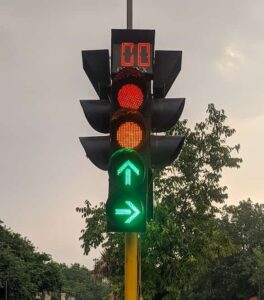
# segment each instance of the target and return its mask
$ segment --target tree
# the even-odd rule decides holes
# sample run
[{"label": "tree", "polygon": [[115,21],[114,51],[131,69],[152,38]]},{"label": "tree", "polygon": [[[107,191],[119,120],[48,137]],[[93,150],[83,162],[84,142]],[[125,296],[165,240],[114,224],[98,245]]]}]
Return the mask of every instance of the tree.
[{"label": "tree", "polygon": [[[221,224],[221,228],[229,235],[232,241],[237,246],[237,251],[233,258],[236,262],[236,269],[237,273],[235,282],[238,287],[231,292],[236,296],[238,295],[245,298],[258,293],[258,287],[262,285],[260,277],[259,266],[261,263],[261,251],[264,251],[264,204],[254,204],[250,199],[239,202],[238,206],[232,205],[223,207]],[[222,263],[232,269],[232,261],[223,260]],[[234,272],[229,272],[230,274]]]},{"label": "tree", "polygon": [[99,280],[85,267],[75,263],[69,267],[64,264],[60,266],[63,276],[63,291],[66,292],[67,296],[71,296],[76,298],[76,300],[83,300],[87,299],[92,300],[96,300],[105,299],[108,293],[109,293],[108,289],[108,285],[103,283]]},{"label": "tree", "polygon": [[[173,135],[184,135],[186,139],[183,149],[178,159],[170,166],[163,170],[155,172],[155,219],[148,224],[146,233],[141,235],[142,251],[142,274],[144,299],[182,299],[189,294],[192,288],[192,282],[196,281],[198,276],[204,272],[206,266],[220,257],[228,255],[234,251],[233,245],[227,235],[221,231],[214,215],[219,211],[215,204],[224,202],[227,197],[227,186],[221,186],[220,181],[224,167],[233,168],[238,168],[242,160],[232,155],[239,150],[239,145],[229,146],[226,141],[236,132],[225,124],[226,117],[223,110],[216,110],[213,104],[209,104],[207,111],[207,118],[202,122],[196,124],[193,130],[187,127],[187,120],[180,122],[168,134]],[[89,253],[90,249],[102,245],[104,250],[102,258],[94,267],[99,270],[112,282],[117,292],[121,295],[123,289],[122,285],[124,253],[123,234],[115,233],[106,233],[106,221],[104,203],[92,207],[90,202],[86,200],[84,208],[77,208],[87,223],[80,237],[85,254]]]},{"label": "tree", "polygon": [[211,263],[197,282],[197,286],[194,289],[194,299],[247,299],[251,296],[259,294],[260,300],[264,282],[264,204],[255,204],[249,199],[246,201],[240,201],[239,205],[224,206],[221,213],[221,217],[218,221],[221,230],[227,234],[235,248],[235,250],[232,254],[222,258],[218,261]]},{"label": "tree", "polygon": [[8,292],[10,299],[33,299],[37,292],[46,289],[52,291],[60,289],[61,283],[61,279],[55,263],[53,262],[48,254],[35,252],[35,248],[31,242],[25,238],[23,238],[18,234],[13,232],[5,227],[1,221],[0,223],[0,288],[4,288],[6,281],[8,284]]},{"label": "tree", "polygon": [[258,287],[258,298],[259,300],[263,299],[263,295],[264,279],[264,249],[259,247],[257,247],[257,248],[253,250],[253,266],[255,267],[252,275],[250,279],[253,284],[254,285]]},{"label": "tree", "polygon": [[222,229],[226,231],[232,239],[233,242],[238,245],[245,252],[251,252],[257,247],[264,247],[264,204],[255,204],[249,199],[240,202],[238,206],[232,205],[229,206],[225,205],[222,212],[222,220],[221,225]]},{"label": "tree", "polygon": [[64,264],[59,264],[52,260],[51,256],[45,253],[40,253],[36,251],[34,245],[26,239],[6,228],[0,219],[0,291],[5,291],[7,282],[8,288],[8,299],[13,299],[17,300],[24,299],[34,299],[37,293],[47,291],[52,293],[52,300],[60,299],[60,292],[66,292],[69,296],[73,296],[78,300],[91,299],[105,299],[108,293],[108,284],[104,283],[93,274],[86,267],[75,264],[69,267]]}]

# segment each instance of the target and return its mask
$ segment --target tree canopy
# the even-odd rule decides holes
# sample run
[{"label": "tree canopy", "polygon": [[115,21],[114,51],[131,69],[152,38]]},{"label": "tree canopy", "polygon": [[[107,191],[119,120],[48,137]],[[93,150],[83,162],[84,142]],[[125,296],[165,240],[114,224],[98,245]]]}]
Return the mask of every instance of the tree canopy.
[{"label": "tree canopy", "polygon": [[[22,238],[19,233],[15,233],[8,229],[2,224],[0,226],[0,287],[3,288],[7,281],[9,289],[9,297],[16,299],[32,299],[37,291],[41,291],[45,289],[49,290],[60,289],[61,287],[60,274],[55,265],[51,260],[51,258],[48,254],[35,252],[35,248],[31,242],[25,238]],[[47,273],[51,273],[53,276],[48,278]]]},{"label": "tree canopy", "polygon": [[[186,120],[177,123],[175,127],[167,133],[171,135],[184,135],[186,138],[184,146],[178,159],[170,166],[162,170],[157,170],[154,177],[155,189],[154,193],[155,205],[155,212],[154,219],[148,223],[146,232],[141,235],[142,279],[144,299],[196,299],[193,291],[199,280],[207,271],[209,267],[220,261],[224,257],[229,257],[236,253],[237,248],[229,232],[223,229],[223,225],[217,218],[221,211],[220,206],[227,198],[227,187],[221,184],[222,172],[224,168],[238,168],[243,160],[235,155],[239,152],[239,145],[229,146],[229,138],[236,132],[226,124],[226,116],[223,110],[217,110],[211,103],[208,107],[205,120],[196,124],[193,129],[189,128]],[[103,248],[102,258],[95,264],[95,271],[110,280],[117,295],[122,299],[122,292],[124,252],[124,239],[122,233],[106,233],[106,220],[104,202],[94,207],[87,200],[84,207],[77,209],[85,219],[86,225],[82,232],[81,239],[84,253],[88,254],[91,248],[97,248],[100,244]]]},{"label": "tree canopy", "polygon": [[0,290],[4,291],[7,286],[8,290],[8,299],[15,299],[20,300],[35,299],[36,293],[47,291],[52,293],[52,299],[60,299],[60,292],[66,292],[68,296],[74,297],[78,300],[91,299],[104,299],[108,293],[108,285],[104,283],[93,275],[86,267],[75,264],[69,267],[64,264],[59,264],[52,260],[51,256],[45,253],[41,253],[37,252],[33,244],[28,239],[21,237],[21,235],[10,230],[0,221]]},{"label": "tree canopy", "polygon": [[259,295],[259,299],[263,298],[264,270],[264,238],[263,234],[264,230],[264,204],[255,204],[249,199],[240,202],[237,206],[233,205],[228,206],[226,205],[222,208],[221,217],[218,221],[221,230],[227,234],[235,248],[232,254],[224,257],[215,262],[210,264],[205,271],[200,277],[194,294],[196,299],[249,299],[250,296]]}]

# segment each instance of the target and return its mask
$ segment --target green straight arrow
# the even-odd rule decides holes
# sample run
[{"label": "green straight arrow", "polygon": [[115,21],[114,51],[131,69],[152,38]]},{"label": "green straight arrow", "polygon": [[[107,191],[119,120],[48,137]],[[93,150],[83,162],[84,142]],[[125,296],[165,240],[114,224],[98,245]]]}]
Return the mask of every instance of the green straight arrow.
[{"label": "green straight arrow", "polygon": [[121,174],[125,171],[125,185],[131,185],[131,169],[138,177],[139,175],[139,169],[129,160],[127,160],[124,164],[120,166],[120,167],[117,171],[117,175],[119,176]]},{"label": "green straight arrow", "polygon": [[123,223],[129,224],[140,214],[140,210],[130,201],[125,201],[125,203],[131,208],[129,209],[115,209],[115,215],[130,215],[130,217]]}]

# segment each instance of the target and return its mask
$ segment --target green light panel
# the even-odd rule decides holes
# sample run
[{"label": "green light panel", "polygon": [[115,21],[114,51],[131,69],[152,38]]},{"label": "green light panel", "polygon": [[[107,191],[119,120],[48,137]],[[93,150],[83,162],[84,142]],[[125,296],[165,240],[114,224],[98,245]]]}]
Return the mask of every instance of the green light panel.
[{"label": "green light panel", "polygon": [[144,181],[145,175],[145,168],[143,160],[139,153],[132,149],[122,148],[124,149],[117,150],[112,156],[110,160],[109,169],[109,174],[110,180],[115,182],[121,188],[126,190],[133,189],[137,187]]}]

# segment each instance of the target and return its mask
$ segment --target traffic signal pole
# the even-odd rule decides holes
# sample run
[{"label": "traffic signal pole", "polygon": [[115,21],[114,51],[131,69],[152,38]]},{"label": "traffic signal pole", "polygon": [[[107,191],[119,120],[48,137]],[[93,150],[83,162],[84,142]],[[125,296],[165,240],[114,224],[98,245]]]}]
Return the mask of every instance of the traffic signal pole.
[{"label": "traffic signal pole", "polygon": [[[139,295],[138,280],[138,266],[140,265],[138,261],[138,233],[125,233],[125,300],[137,300]],[[127,29],[132,29],[132,16],[133,0],[127,0]]]},{"label": "traffic signal pole", "polygon": [[138,234],[136,233],[125,233],[125,300],[138,300],[138,294],[139,290],[138,285],[138,265],[140,265],[138,261]]},{"label": "traffic signal pole", "polygon": [[126,233],[125,236],[125,300],[137,300],[138,298],[138,254],[138,237],[137,233]]},{"label": "traffic signal pole", "polygon": [[127,0],[127,29],[132,29],[132,19],[133,15],[132,14],[132,10],[133,0]]}]

